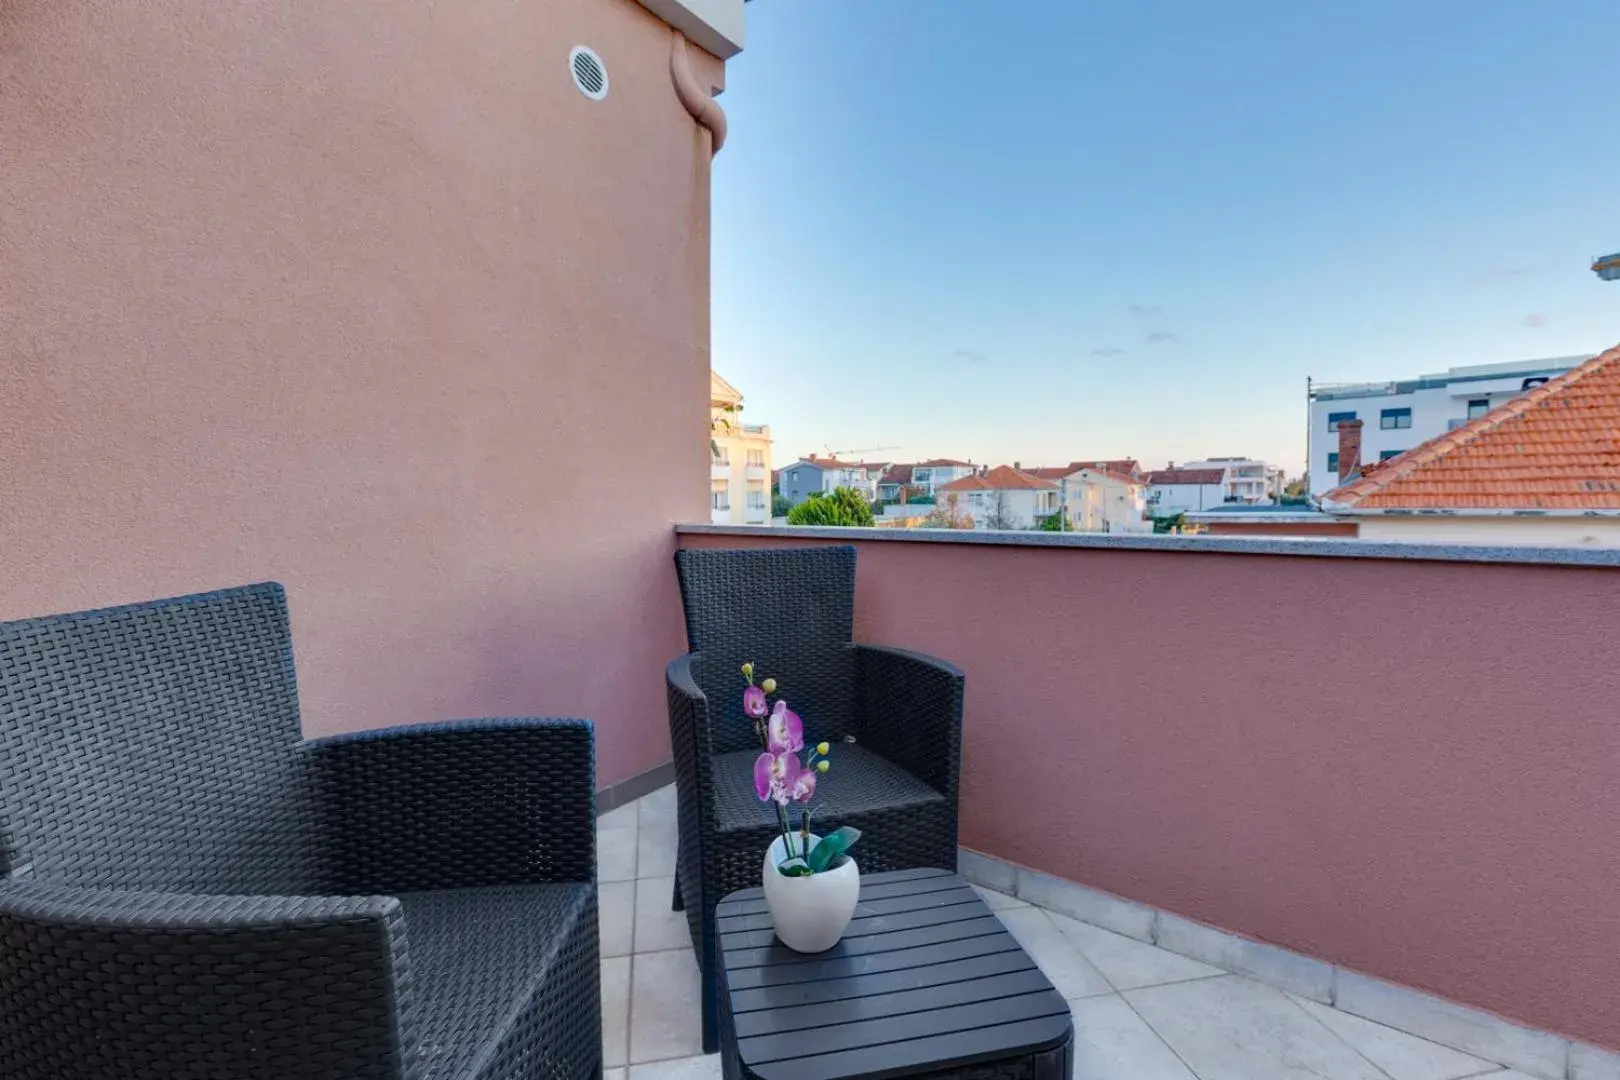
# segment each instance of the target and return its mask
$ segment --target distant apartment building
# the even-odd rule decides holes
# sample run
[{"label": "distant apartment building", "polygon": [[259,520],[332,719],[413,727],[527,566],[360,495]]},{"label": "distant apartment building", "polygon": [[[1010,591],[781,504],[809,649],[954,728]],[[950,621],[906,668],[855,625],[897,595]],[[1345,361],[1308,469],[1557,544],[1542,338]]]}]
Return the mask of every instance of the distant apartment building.
[{"label": "distant apartment building", "polygon": [[743,397],[738,390],[711,370],[711,473],[710,478],[711,524],[769,524],[771,520],[771,436],[769,426],[744,424],[740,419]]},{"label": "distant apartment building", "polygon": [[1199,512],[1223,505],[1227,500],[1227,471],[1223,468],[1189,468],[1172,464],[1168,469],[1145,472],[1143,479],[1147,486],[1146,505],[1150,516],[1168,518],[1182,514]]},{"label": "distant apartment building", "polygon": [[999,466],[945,483],[936,489],[936,500],[956,497],[959,506],[972,517],[975,529],[1029,530],[1037,527],[1043,519],[1060,510],[1060,488],[1057,483],[1038,477],[1014,467]]},{"label": "distant apartment building", "polygon": [[1620,547],[1620,458],[1615,437],[1620,430],[1620,350],[1620,345],[1397,457],[1381,461],[1366,456],[1361,446],[1372,425],[1359,419],[1343,421],[1338,430],[1341,484],[1321,497],[1321,509],[1339,521],[1356,523],[1361,540],[1499,545]]},{"label": "distant apartment building", "polygon": [[972,474],[976,469],[971,462],[940,458],[913,464],[892,464],[879,477],[876,490],[878,502],[898,502],[903,492],[913,491],[931,498],[939,486]]},{"label": "distant apartment building", "polygon": [[1203,460],[1180,463],[1179,468],[1186,470],[1220,470],[1223,474],[1221,482],[1222,502],[1256,504],[1271,502],[1279,499],[1286,482],[1284,471],[1279,467],[1271,465],[1262,460],[1243,457],[1215,457]]},{"label": "distant apartment building", "polygon": [[889,466],[885,463],[846,462],[833,458],[809,456],[780,469],[779,492],[796,506],[816,492],[830,492],[841,486],[861,492],[869,501],[877,501],[878,480]]},{"label": "distant apartment building", "polygon": [[1497,364],[1454,367],[1444,373],[1379,383],[1315,383],[1309,389],[1308,468],[1311,495],[1320,496],[1338,486],[1338,423],[1356,418],[1363,422],[1363,453],[1368,461],[1386,460],[1474,419],[1586,361],[1590,356],[1568,356]]},{"label": "distant apartment building", "polygon": [[[1076,531],[1119,533],[1151,532],[1151,522],[1145,518],[1147,484],[1139,475],[1139,467],[1135,461],[1123,460],[1090,463],[1074,462],[1067,466],[1046,467],[1029,470],[1031,475],[1056,484],[1059,489],[1059,504],[1069,528]],[[1106,466],[1122,466],[1126,468],[1110,468]]]}]

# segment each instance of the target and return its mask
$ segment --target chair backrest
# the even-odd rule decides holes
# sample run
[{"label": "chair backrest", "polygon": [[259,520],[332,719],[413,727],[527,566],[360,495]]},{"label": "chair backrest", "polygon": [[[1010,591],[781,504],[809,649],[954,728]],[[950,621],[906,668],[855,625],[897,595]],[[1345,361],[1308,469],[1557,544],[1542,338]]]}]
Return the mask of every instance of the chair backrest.
[{"label": "chair backrest", "polygon": [[298,752],[299,717],[285,596],[277,584],[263,584],[109,609],[0,623],[0,873],[87,887],[208,893],[319,893],[324,875],[317,872],[317,808],[304,755]]},{"label": "chair backrest", "polygon": [[695,549],[678,551],[676,559],[690,648],[702,655],[693,675],[708,699],[713,747],[719,753],[756,746],[753,724],[742,711],[741,697],[745,684],[739,666],[750,659],[756,664],[756,680],[770,675],[778,680],[780,696],[803,718],[807,740],[836,739],[848,733],[853,720],[854,662],[851,651],[856,553],[852,545],[791,549]]}]

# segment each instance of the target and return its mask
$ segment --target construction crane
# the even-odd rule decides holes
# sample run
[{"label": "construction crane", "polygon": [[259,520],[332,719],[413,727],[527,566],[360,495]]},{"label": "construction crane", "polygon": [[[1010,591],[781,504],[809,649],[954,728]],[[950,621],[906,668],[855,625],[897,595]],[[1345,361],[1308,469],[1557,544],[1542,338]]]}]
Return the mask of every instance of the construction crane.
[{"label": "construction crane", "polygon": [[1620,251],[1611,254],[1598,257],[1593,260],[1591,268],[1600,279],[1608,281],[1620,280]]},{"label": "construction crane", "polygon": [[875,453],[902,448],[898,445],[879,445],[874,447],[866,448],[834,449],[828,444],[823,444],[827,454],[830,458],[838,459],[847,455],[863,455],[869,453]]}]

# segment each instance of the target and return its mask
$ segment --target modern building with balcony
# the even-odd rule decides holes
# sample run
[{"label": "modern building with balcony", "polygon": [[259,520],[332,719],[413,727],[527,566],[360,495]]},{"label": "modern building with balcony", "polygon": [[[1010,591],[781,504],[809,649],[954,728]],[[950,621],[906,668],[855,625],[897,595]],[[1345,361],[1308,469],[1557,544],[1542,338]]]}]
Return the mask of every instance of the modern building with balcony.
[{"label": "modern building with balcony", "polygon": [[1310,494],[1319,497],[1338,485],[1337,428],[1340,420],[1359,419],[1363,422],[1363,453],[1369,461],[1386,460],[1480,416],[1590,358],[1590,354],[1502,363],[1453,367],[1442,373],[1380,383],[1312,383],[1309,388],[1308,467]]},{"label": "modern building with balcony", "polygon": [[849,462],[834,458],[811,455],[784,467],[779,472],[779,492],[796,506],[815,493],[829,493],[840,487],[850,488],[860,493],[869,501],[877,501],[879,480],[890,466],[886,463]]},{"label": "modern building with balcony", "polygon": [[931,499],[939,486],[974,473],[977,468],[969,461],[940,458],[912,464],[893,463],[882,472],[877,484],[877,499],[882,502],[897,502],[903,495],[914,494]]},{"label": "modern building with balcony", "polygon": [[771,435],[769,425],[746,424],[742,419],[743,395],[717,373],[710,372],[710,448],[711,454],[710,503],[711,521],[716,524],[769,524],[771,505]]},{"label": "modern building with balcony", "polygon": [[1222,474],[1219,482],[1221,503],[1261,504],[1280,498],[1285,481],[1283,469],[1261,460],[1239,457],[1215,457],[1206,459],[1181,463],[1171,468],[1201,472],[1218,469]]}]

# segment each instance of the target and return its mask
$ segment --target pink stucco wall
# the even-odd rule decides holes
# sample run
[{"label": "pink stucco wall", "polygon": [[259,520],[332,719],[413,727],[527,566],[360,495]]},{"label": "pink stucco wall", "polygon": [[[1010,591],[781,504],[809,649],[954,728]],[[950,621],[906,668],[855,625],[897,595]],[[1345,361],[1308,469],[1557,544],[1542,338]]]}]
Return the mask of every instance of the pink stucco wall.
[{"label": "pink stucco wall", "polygon": [[[6,0],[0,16],[0,619],[271,579],[288,585],[308,731],[322,733],[444,716],[522,713],[589,715],[599,723],[599,780],[608,783],[667,759],[660,671],[684,645],[669,560],[672,522],[705,516],[708,340],[709,139],[679,103],[670,79],[670,30],[631,0],[270,0],[246,4],[191,0]],[[612,93],[598,104],[575,91],[566,65],[572,44],[590,44],[607,62]],[[700,80],[718,86],[720,62],[692,49]]]},{"label": "pink stucco wall", "polygon": [[[1620,812],[1620,571],[1598,569],[873,541],[858,545],[857,638],[920,649],[956,661],[966,672],[962,842],[979,850],[1572,1036],[1619,1048],[1620,859],[1614,855]],[[806,542],[687,536],[687,547]]]}]

